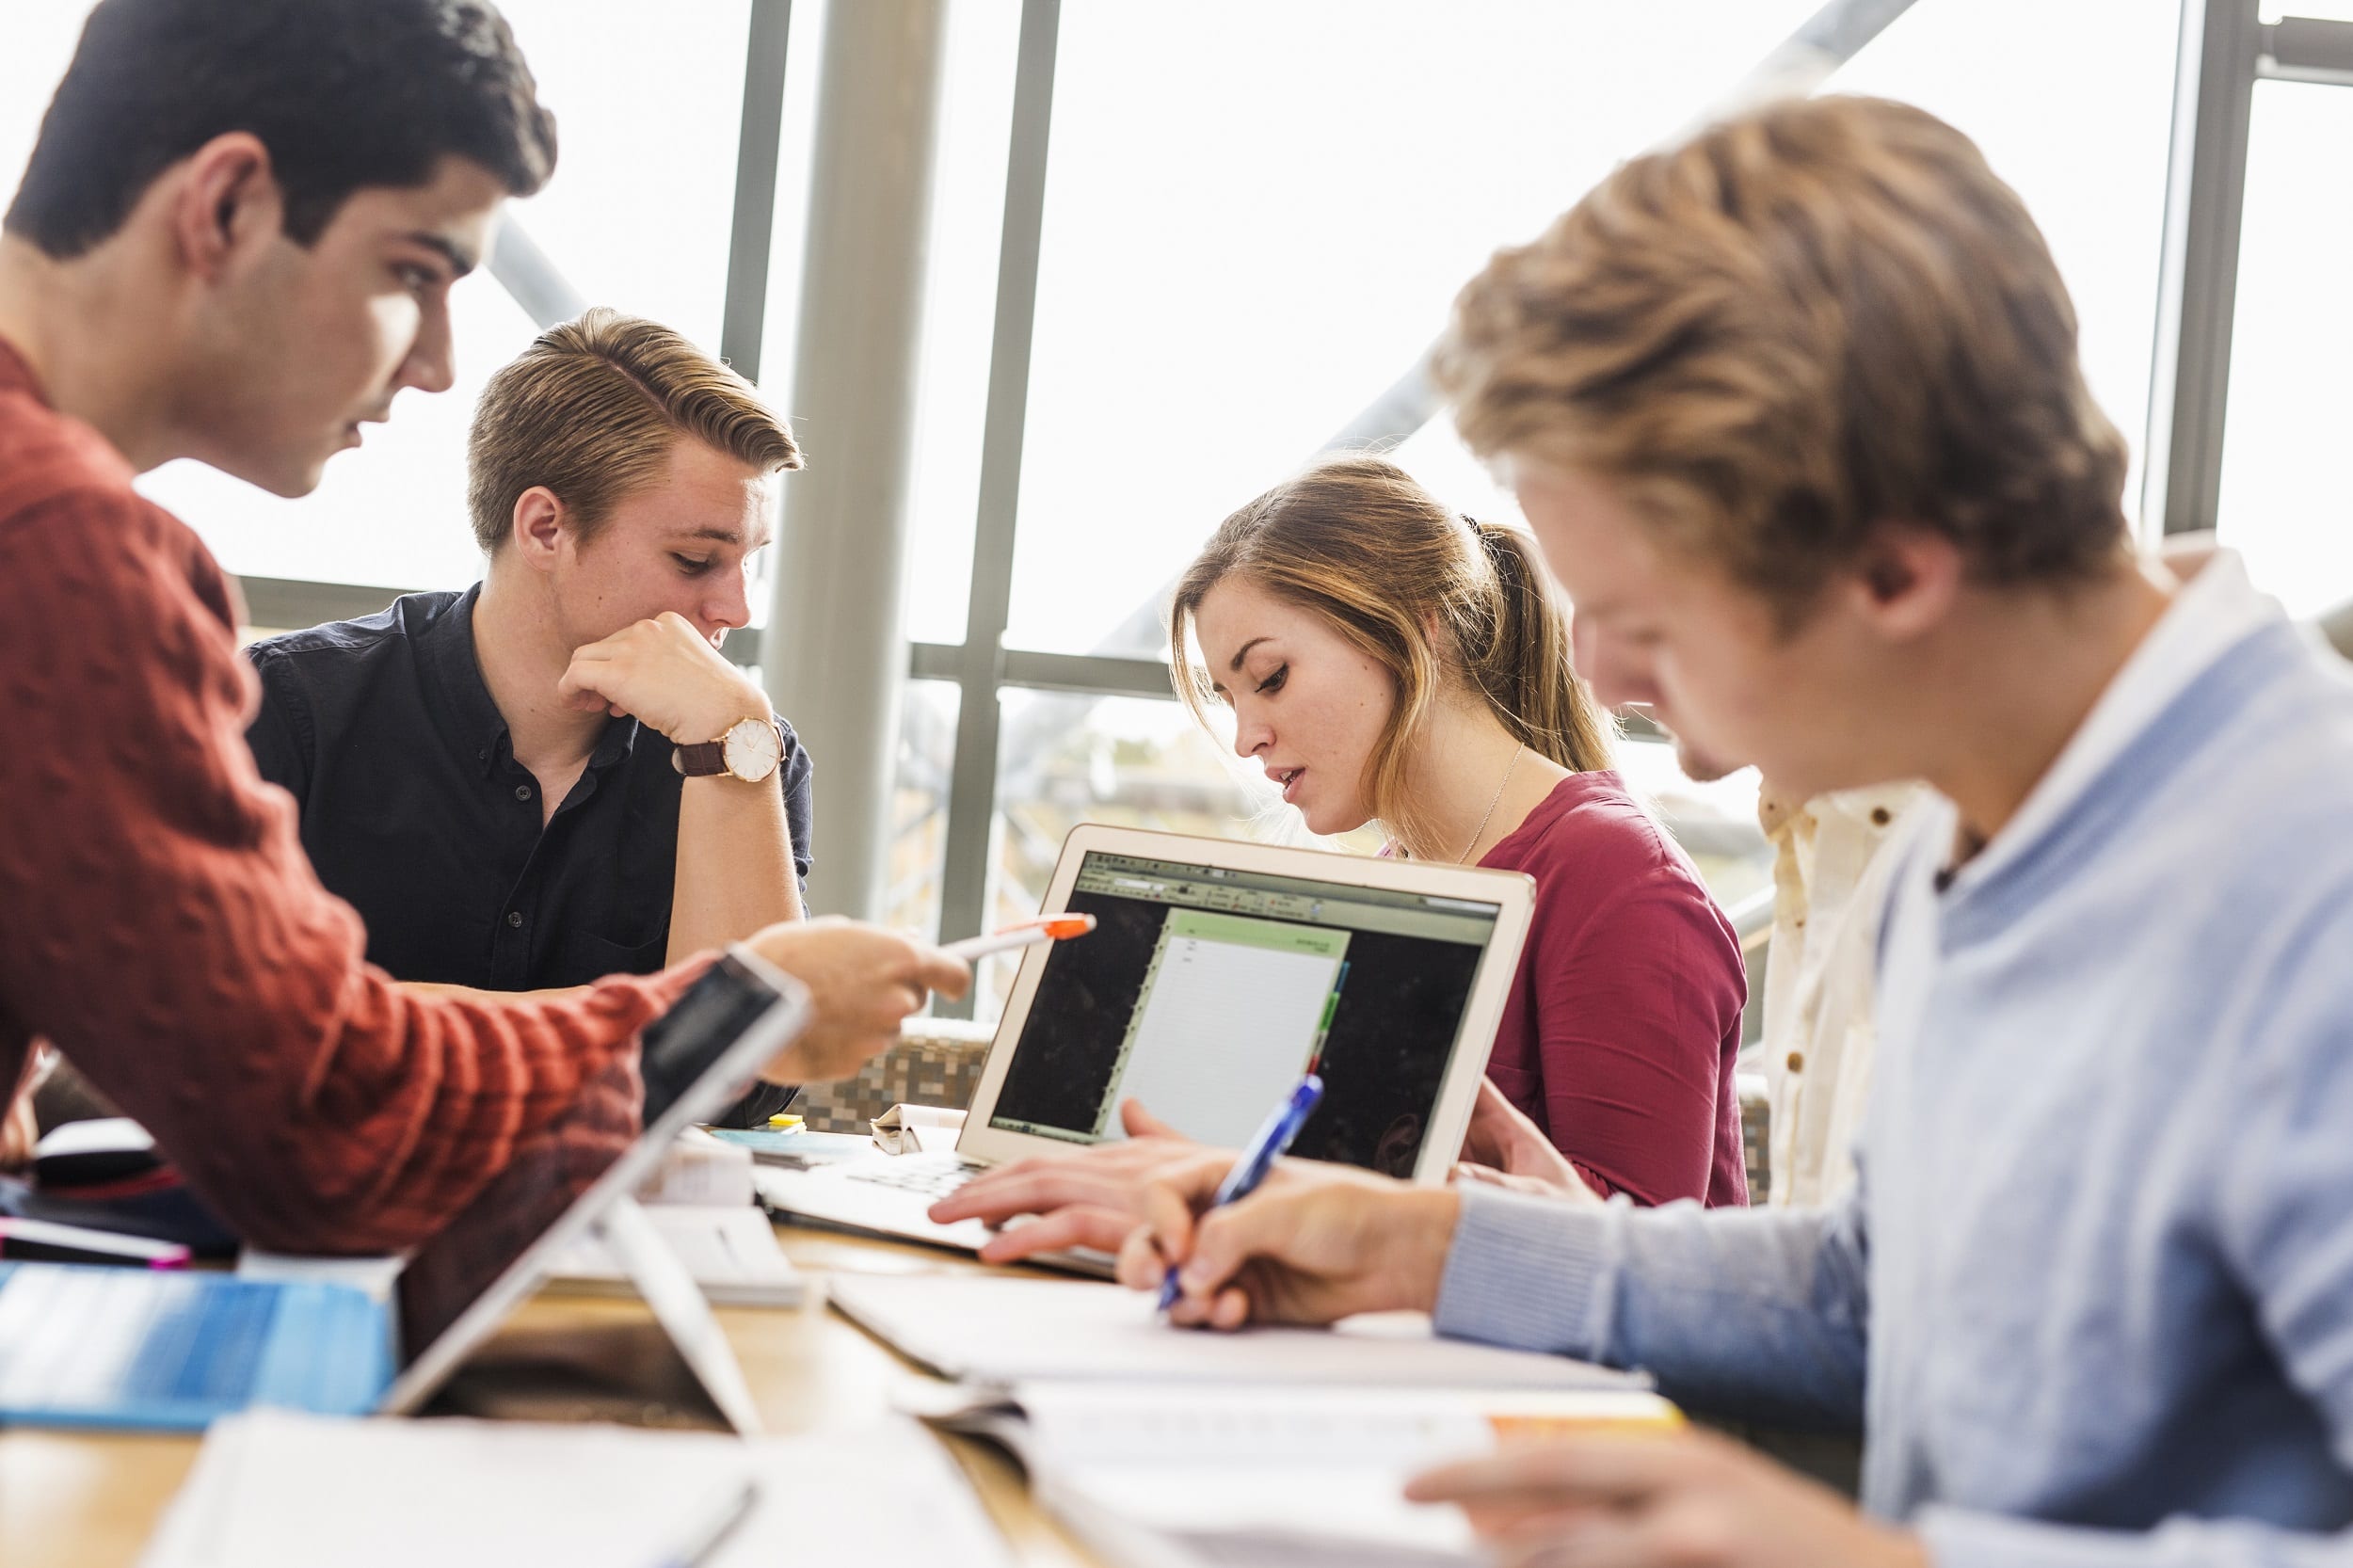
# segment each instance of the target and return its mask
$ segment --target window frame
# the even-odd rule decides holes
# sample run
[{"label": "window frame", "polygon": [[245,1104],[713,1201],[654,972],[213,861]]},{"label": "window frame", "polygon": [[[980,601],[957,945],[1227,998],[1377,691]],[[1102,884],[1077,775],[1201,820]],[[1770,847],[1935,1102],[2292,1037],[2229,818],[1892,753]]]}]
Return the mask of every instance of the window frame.
[{"label": "window frame", "polygon": [[[1106,651],[1079,655],[1006,648],[1062,0],[1022,0],[966,635],[961,643],[909,641],[903,680],[949,682],[959,690],[939,919],[941,932],[978,930],[985,916],[1003,736],[998,698],[1007,689],[1174,700],[1165,663],[1122,650],[1145,648],[1154,605],[1142,606]],[[2265,78],[2353,85],[2353,23],[2292,18],[2262,23],[2258,0],[2185,0],[2179,50],[2143,484],[2143,513],[2168,535],[2213,528],[2217,504],[2253,83]],[[721,353],[748,379],[760,375],[780,154],[792,0],[752,0]],[[1916,0],[1831,0],[1727,97],[1737,104],[1768,83],[1788,91],[1794,70],[1819,81],[1898,19]],[[250,616],[260,626],[299,626],[381,609],[391,590],[264,578],[245,579]],[[489,270],[544,327],[577,312],[580,297],[520,228],[507,228]],[[1439,412],[1423,358],[1380,392],[1327,446],[1405,440]],[[757,670],[761,638],[756,627],[729,636],[727,656]],[[831,788],[887,788],[890,781],[841,777]],[[1658,731],[1636,715],[1631,733],[1655,740]],[[941,1010],[968,1016],[969,1002]]]}]

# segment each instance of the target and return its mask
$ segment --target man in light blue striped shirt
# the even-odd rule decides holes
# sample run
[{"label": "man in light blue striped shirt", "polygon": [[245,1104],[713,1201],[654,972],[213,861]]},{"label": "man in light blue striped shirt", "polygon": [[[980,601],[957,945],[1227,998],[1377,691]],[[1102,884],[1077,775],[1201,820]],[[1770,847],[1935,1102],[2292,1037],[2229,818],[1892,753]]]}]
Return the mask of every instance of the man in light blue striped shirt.
[{"label": "man in light blue striped shirt", "polygon": [[1693,1409],[1865,1431],[1863,1512],[1722,1441],[1577,1442],[1522,1449],[1422,1478],[1419,1496],[1465,1503],[1506,1562],[2085,1567],[2353,1564],[2353,685],[2220,555],[2185,585],[2135,560],[2121,505],[2125,449],[2082,385],[2072,309],[2038,232],[1964,137],[1916,109],[1835,98],[1764,109],[1623,168],[1537,242],[1499,255],[1464,295],[1440,371],[1469,444],[1503,464],[1577,610],[1581,666],[1606,702],[1641,701],[1703,750],[1749,757],[1796,794],[1919,776],[1944,798],[1904,832],[1880,949],[1881,1052],[1854,1197],[1826,1211],[1707,1212],[1397,1186],[1290,1165],[1252,1199],[1199,1219],[1218,1160],[1159,1189],[1121,1266],[1133,1284],[1182,1263],[1179,1321],[1314,1320],[1381,1306],[1430,1308],[1442,1333],[1645,1368]]}]

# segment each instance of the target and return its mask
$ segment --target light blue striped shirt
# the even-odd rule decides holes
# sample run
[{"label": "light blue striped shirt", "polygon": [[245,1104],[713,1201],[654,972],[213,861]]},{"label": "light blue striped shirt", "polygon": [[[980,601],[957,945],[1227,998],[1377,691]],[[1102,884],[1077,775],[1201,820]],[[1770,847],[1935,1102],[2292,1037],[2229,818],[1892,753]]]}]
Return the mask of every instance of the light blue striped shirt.
[{"label": "light blue striped shirt", "polygon": [[1940,892],[1954,820],[1948,805],[1907,833],[1882,941],[1880,1053],[1856,1197],[1826,1212],[1584,1209],[1468,1188],[1437,1314],[1444,1333],[1646,1368],[1692,1407],[1777,1422],[1865,1428],[1865,1506],[1921,1529],[1940,1564],[2053,1568],[2353,1563],[2353,684],[2221,556],[2183,591],[2012,822]]}]

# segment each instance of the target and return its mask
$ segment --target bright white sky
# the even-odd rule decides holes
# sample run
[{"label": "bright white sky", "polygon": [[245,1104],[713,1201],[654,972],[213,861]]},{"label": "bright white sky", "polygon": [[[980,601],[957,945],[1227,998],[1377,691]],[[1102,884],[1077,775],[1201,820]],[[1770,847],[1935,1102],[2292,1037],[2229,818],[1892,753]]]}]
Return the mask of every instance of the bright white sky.
[{"label": "bright white sky", "polygon": [[[1064,5],[1011,642],[1084,650],[1176,570],[1225,513],[1294,465],[1397,375],[1439,328],[1451,295],[1495,246],[1528,236],[1618,159],[1676,128],[1813,10],[1812,0],[1691,0],[1640,6],[1557,0],[1202,0],[1181,8],[1070,0]],[[1923,0],[1832,85],[1912,99],[1968,129],[2039,216],[2076,295],[2094,389],[2138,449],[2144,431],[2176,23],[2163,0]],[[505,7],[563,125],[563,165],[550,190],[517,213],[589,298],[664,318],[716,347],[748,0],[509,0]],[[2304,611],[2353,595],[2353,534],[2327,466],[2353,413],[2353,300],[2340,286],[2353,215],[2337,149],[2353,144],[2353,90],[2265,84],[2257,94],[2222,524],[2269,586]],[[147,482],[199,527],[232,568],[266,575],[438,587],[470,581],[475,567],[462,513],[461,431],[483,376],[529,340],[531,324],[488,279],[459,290],[460,388],[451,396],[404,395],[395,419],[303,503],[281,503],[185,464]],[[909,634],[953,641],[962,636],[1017,7],[1009,0],[954,0],[933,258]],[[87,7],[79,0],[0,0],[0,180],[12,182]],[[788,407],[795,264],[823,7],[798,5],[764,380]],[[1508,508],[1439,426],[1407,446],[1404,460],[1460,504],[1492,515]],[[813,461],[824,461],[824,409],[792,408]]]}]

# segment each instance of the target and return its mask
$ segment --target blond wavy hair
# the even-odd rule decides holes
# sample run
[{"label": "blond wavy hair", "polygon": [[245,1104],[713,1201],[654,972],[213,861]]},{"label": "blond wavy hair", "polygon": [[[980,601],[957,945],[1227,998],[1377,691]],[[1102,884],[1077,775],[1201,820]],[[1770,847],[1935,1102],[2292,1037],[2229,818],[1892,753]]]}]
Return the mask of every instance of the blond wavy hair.
[{"label": "blond wavy hair", "polygon": [[1172,675],[1179,697],[1206,728],[1212,677],[1193,663],[1188,640],[1202,601],[1218,584],[1236,576],[1314,614],[1388,674],[1393,710],[1368,760],[1362,786],[1374,816],[1401,848],[1416,856],[1443,853],[1406,782],[1409,758],[1438,703],[1452,689],[1473,696],[1528,748],[1577,772],[1609,767],[1614,728],[1572,667],[1567,614],[1523,531],[1454,514],[1401,468],[1377,455],[1328,456],[1229,515],[1177,583],[1170,618]]},{"label": "blond wavy hair", "polygon": [[1719,123],[1682,147],[1628,162],[1529,245],[1503,250],[1461,293],[1434,372],[1474,452],[1578,471],[1608,481],[1653,531],[1765,595],[1793,626],[1827,578],[1884,521],[1924,525],[1956,541],[1975,580],[1998,584],[2066,582],[2094,576],[2131,548],[2121,499],[2128,460],[2124,440],[2090,397],[2078,362],[2076,315],[2044,240],[2020,200],[1961,133],[1924,111],[1890,101],[1836,96],[1775,105]]}]

